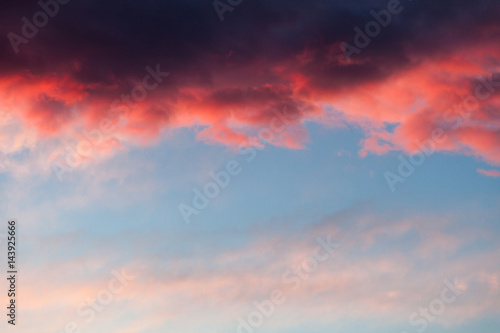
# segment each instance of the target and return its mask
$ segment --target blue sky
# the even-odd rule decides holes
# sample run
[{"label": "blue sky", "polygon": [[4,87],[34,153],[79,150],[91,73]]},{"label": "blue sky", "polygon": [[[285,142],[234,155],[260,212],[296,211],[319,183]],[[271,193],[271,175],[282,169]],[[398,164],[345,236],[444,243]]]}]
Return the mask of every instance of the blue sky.
[{"label": "blue sky", "polygon": [[[462,298],[447,306],[445,312],[429,325],[427,332],[467,331],[473,328],[492,333],[498,323],[489,305],[497,301],[498,265],[489,258],[498,252],[498,185],[496,181],[474,172],[480,163],[469,157],[438,153],[431,156],[393,194],[385,182],[384,171],[396,168],[398,153],[360,158],[355,149],[361,134],[354,128],[331,129],[313,125],[308,127],[311,141],[304,150],[291,150],[267,145],[250,163],[236,152],[223,146],[208,146],[195,140],[192,132],[181,131],[150,147],[131,147],[102,162],[77,169],[62,184],[54,177],[31,177],[18,183],[13,192],[4,192],[2,201],[6,207],[25,207],[18,215],[23,246],[20,251],[26,273],[26,286],[33,295],[50,292],[52,284],[82,287],[96,297],[113,270],[124,266],[138,276],[131,286],[90,323],[82,326],[82,330],[116,329],[149,318],[141,332],[182,330],[195,332],[203,327],[209,331],[237,331],[237,317],[253,313],[252,302],[261,299],[280,283],[280,275],[293,263],[313,254],[314,239],[331,233],[342,247],[305,282],[258,330],[264,332],[324,332],[334,330],[345,333],[366,329],[376,332],[417,330],[408,323],[408,316],[439,296],[442,280],[458,278],[466,289]],[[240,161],[243,171],[187,225],[177,207],[180,202],[191,203],[193,187],[201,188],[210,179],[207,173],[219,171],[232,159]],[[61,304],[56,292],[41,308],[34,306],[26,315],[35,324],[44,321],[35,314],[63,310],[64,315],[53,322],[64,328],[65,322],[84,319],[74,312],[89,297],[75,296]],[[175,288],[166,287],[168,283],[186,285],[187,294],[176,296]],[[391,294],[390,302],[379,294],[381,289]],[[133,301],[139,294],[142,304],[138,310]],[[169,308],[172,315],[165,315],[158,309]],[[13,180],[3,180],[5,188],[12,186]],[[383,305],[370,304],[378,298]],[[39,195],[24,195],[23,190]],[[186,311],[174,311],[177,305]]]},{"label": "blue sky", "polygon": [[[433,1],[364,0],[353,3],[339,0],[147,1],[79,1],[46,0],[25,2],[7,1],[0,4],[0,50],[0,209],[3,221],[17,217],[19,266],[16,328],[20,332],[88,333],[209,332],[260,332],[392,332],[397,333],[498,332],[500,302],[500,213],[500,51],[498,47],[500,2],[456,0],[452,4]],[[7,290],[7,279],[1,279],[0,290]],[[7,305],[8,297],[1,291],[0,302]],[[11,326],[4,318],[0,328]]]}]

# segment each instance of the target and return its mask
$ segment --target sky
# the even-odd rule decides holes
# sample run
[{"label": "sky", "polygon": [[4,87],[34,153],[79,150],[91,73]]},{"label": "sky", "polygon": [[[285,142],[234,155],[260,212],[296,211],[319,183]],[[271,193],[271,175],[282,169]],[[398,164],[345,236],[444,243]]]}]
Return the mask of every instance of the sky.
[{"label": "sky", "polygon": [[[24,1],[4,0],[0,5],[0,235],[2,276],[7,276],[7,220],[17,220],[16,328],[5,311],[0,327],[20,332],[89,333],[223,332],[250,333],[356,333],[360,331],[406,333],[496,333],[500,327],[500,53],[500,1],[363,0],[354,2],[330,0],[208,0],[134,1],[58,0]],[[2,277],[0,302],[4,310],[10,303],[8,280]]]}]

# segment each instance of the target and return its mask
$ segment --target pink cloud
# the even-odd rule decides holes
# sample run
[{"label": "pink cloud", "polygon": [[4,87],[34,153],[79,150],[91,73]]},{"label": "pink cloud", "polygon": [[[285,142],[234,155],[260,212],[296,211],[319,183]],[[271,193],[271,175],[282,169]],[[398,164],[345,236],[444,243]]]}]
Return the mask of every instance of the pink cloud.
[{"label": "pink cloud", "polygon": [[[408,56],[414,60],[411,65],[392,68],[389,72],[371,80],[343,77],[339,78],[328,76],[328,68],[355,72],[359,63],[347,64],[332,53],[336,45],[318,47],[276,62],[264,73],[252,64],[242,64],[238,69],[221,67],[213,75],[213,84],[206,85],[189,78],[170,76],[144,99],[126,112],[110,112],[112,101],[129,91],[134,80],[125,84],[94,83],[85,85],[69,75],[59,74],[19,74],[2,77],[0,81],[0,98],[2,107],[21,121],[28,131],[34,131],[42,140],[52,136],[67,141],[81,139],[74,129],[94,130],[104,118],[108,117],[115,123],[122,120],[113,135],[121,140],[147,145],[155,142],[164,130],[187,127],[198,131],[197,139],[210,143],[237,146],[248,140],[260,129],[268,127],[276,109],[280,110],[286,105],[289,111],[295,115],[284,132],[274,136],[270,144],[295,149],[303,148],[309,139],[304,123],[312,120],[329,126],[332,118],[324,107],[334,108],[342,121],[361,127],[366,137],[360,141],[360,155],[374,154],[382,155],[395,150],[402,150],[409,153],[415,152],[423,142],[431,138],[434,130],[442,129],[445,135],[442,141],[435,143],[435,151],[448,151],[477,157],[492,165],[500,165],[500,121],[493,111],[500,108],[500,89],[497,84],[487,98],[479,99],[476,90],[484,95],[488,90],[475,80],[480,77],[486,78],[499,68],[490,59],[500,59],[499,47],[489,41],[481,40],[474,45],[458,45],[447,53],[427,57],[409,52]],[[117,148],[113,145],[102,145],[104,153]],[[473,109],[463,105],[474,98]],[[78,117],[70,116],[76,109]],[[387,129],[388,124],[392,125],[392,130]]]},{"label": "pink cloud", "polygon": [[492,170],[477,169],[477,172],[490,177],[494,177],[495,178],[500,177],[500,170],[490,169]]}]

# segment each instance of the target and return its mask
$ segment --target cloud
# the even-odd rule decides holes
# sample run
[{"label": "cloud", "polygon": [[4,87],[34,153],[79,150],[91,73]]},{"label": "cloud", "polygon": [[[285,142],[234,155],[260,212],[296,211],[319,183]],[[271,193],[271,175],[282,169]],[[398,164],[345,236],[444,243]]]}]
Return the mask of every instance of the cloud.
[{"label": "cloud", "polygon": [[493,177],[495,178],[500,177],[500,172],[499,170],[491,169],[492,170],[477,169],[477,172],[482,174],[486,176]]},{"label": "cloud", "polygon": [[[384,154],[395,149],[413,153],[436,127],[446,129],[446,140],[435,149],[478,157],[492,165],[499,165],[500,122],[497,111],[500,105],[500,95],[497,83],[479,88],[481,77],[488,81],[492,73],[499,71],[500,57],[498,42],[500,3],[486,0],[480,4],[463,0],[455,2],[453,8],[427,0],[422,0],[417,4],[405,4],[403,12],[351,62],[347,62],[339,48],[340,42],[353,40],[355,26],[363,27],[371,18],[369,11],[383,8],[379,2],[365,1],[355,4],[338,1],[288,1],[286,6],[277,1],[256,1],[239,6],[237,10],[221,24],[210,3],[192,0],[163,2],[125,2],[118,11],[114,4],[91,1],[68,3],[27,45],[21,45],[19,54],[15,54],[7,39],[1,43],[0,107],[16,119],[25,131],[33,131],[39,140],[54,138],[67,142],[78,140],[80,131],[98,128],[103,118],[110,117],[116,125],[122,119],[113,135],[122,142],[133,144],[152,144],[166,129],[191,128],[198,132],[198,140],[237,147],[258,129],[267,126],[273,115],[272,110],[288,106],[297,116],[284,134],[274,140],[271,144],[295,149],[304,147],[309,139],[304,123],[312,121],[331,126],[332,119],[360,127],[366,137],[360,141],[360,155]],[[113,101],[131,93],[147,73],[144,68],[157,66],[171,74],[142,101],[126,112],[109,116]],[[6,24],[0,30],[5,35],[12,30],[20,34],[22,16],[29,16],[40,8],[24,3],[8,1],[1,5]],[[477,88],[485,98],[475,101],[477,105],[463,118],[463,102],[476,95]],[[117,148],[102,148],[111,153]],[[97,14],[94,9],[97,4],[101,10]],[[65,149],[58,146],[56,154]]]},{"label": "cloud", "polygon": [[[352,213],[325,218],[322,222],[300,232],[276,235],[271,229],[265,234],[256,232],[246,244],[236,247],[215,249],[207,245],[213,240],[202,240],[195,236],[184,237],[183,246],[198,245],[185,253],[170,248],[158,252],[159,244],[152,256],[128,256],[124,264],[133,267],[139,283],[134,282],[119,296],[119,311],[146,311],[159,326],[167,322],[190,329],[185,319],[213,309],[224,310],[225,316],[215,315],[211,325],[232,325],[238,316],[249,314],[255,300],[262,301],[276,288],[284,290],[287,300],[276,314],[301,313],[300,317],[279,325],[290,325],[312,320],[330,324],[338,320],[385,320],[393,323],[406,324],[409,315],[439,296],[445,279],[451,280],[458,279],[464,289],[460,301],[447,306],[446,312],[436,320],[447,327],[488,314],[498,306],[500,266],[492,265],[500,250],[494,242],[496,236],[482,230],[472,230],[450,216],[415,216],[402,219],[390,219],[363,213]],[[126,246],[130,245],[128,238],[135,239],[136,245],[151,244],[152,239],[161,239],[162,235],[154,234],[145,235],[139,239],[123,234],[120,242],[109,243],[106,257],[95,261],[91,257],[60,260],[51,259],[52,274],[37,280],[37,291],[31,291],[45,299],[57,299],[61,294],[48,295],[42,290],[52,290],[55,282],[62,294],[71,290],[72,297],[66,300],[67,306],[74,307],[98,291],[106,280],[113,257],[122,257]],[[295,288],[293,283],[282,279],[286,271],[300,266],[306,258],[314,255],[317,244],[315,238],[329,236],[342,245],[334,253]],[[80,285],[59,273],[82,265],[93,264],[86,274],[92,276],[91,280]],[[75,237],[62,237],[54,251],[78,241]],[[479,241],[485,245],[484,250],[468,251],[469,246]],[[28,309],[40,310],[43,302],[26,304]],[[31,281],[42,266],[38,266],[27,278]],[[99,319],[113,322],[121,319],[107,316]],[[52,275],[59,276],[57,281],[50,280]],[[53,310],[46,307],[45,313]]]}]

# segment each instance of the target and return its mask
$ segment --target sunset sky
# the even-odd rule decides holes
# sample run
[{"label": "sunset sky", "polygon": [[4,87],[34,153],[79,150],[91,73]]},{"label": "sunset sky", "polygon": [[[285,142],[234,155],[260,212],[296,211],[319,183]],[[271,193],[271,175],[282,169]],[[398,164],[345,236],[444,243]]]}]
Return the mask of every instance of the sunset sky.
[{"label": "sunset sky", "polygon": [[[3,0],[0,6],[0,207],[1,275],[5,274],[7,219],[18,219],[19,292],[16,327],[11,327],[2,311],[1,330],[28,333],[165,333],[334,333],[449,333],[498,333],[500,326],[500,1],[365,0],[359,1],[323,0],[154,0],[99,1],[95,0]],[[6,279],[0,283],[0,308],[8,306]]]}]

